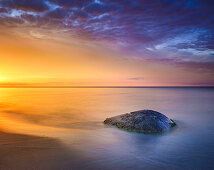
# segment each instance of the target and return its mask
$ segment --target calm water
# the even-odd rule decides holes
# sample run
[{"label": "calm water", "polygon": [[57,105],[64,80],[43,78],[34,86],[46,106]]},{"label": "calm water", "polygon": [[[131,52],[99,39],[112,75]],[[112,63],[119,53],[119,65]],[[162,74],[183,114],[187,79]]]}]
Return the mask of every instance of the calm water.
[{"label": "calm water", "polygon": [[[21,134],[33,135],[50,137],[59,140],[62,145],[66,148],[68,155],[64,160],[63,169],[141,169],[214,169],[214,88],[108,88],[61,88],[57,89],[33,88],[22,88],[18,89],[8,88],[0,88],[0,129],[9,132]],[[105,126],[102,122],[105,118],[124,113],[141,109],[152,109],[163,113],[177,122],[178,126],[168,133],[160,135],[148,135],[123,131],[113,127]],[[46,159],[42,164],[60,164],[60,159],[52,157]]]}]

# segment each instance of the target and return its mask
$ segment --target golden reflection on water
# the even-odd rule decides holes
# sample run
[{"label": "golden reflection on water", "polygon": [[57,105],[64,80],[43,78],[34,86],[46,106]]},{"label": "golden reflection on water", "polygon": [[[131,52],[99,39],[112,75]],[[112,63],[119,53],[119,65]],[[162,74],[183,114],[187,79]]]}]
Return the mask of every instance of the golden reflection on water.
[{"label": "golden reflection on water", "polygon": [[[68,89],[29,89],[7,88],[0,88],[0,129],[9,132],[15,133],[37,135],[42,136],[46,136],[57,137],[65,135],[67,133],[84,131],[84,128],[78,128],[77,122],[87,122],[89,119],[89,117],[84,114],[89,112],[92,107],[88,101],[83,98],[93,95],[91,94],[96,91],[88,91],[87,94],[85,90],[75,89],[70,90]],[[95,99],[88,97],[94,102]],[[88,111],[84,112],[87,107]],[[93,117],[91,114],[90,118]],[[70,128],[72,126],[75,128]]]},{"label": "golden reflection on water", "polygon": [[74,148],[90,155],[91,149],[98,146],[102,147],[107,146],[111,143],[118,142],[118,138],[114,135],[106,131],[105,125],[101,122],[107,117],[109,117],[127,110],[130,104],[126,104],[132,100],[128,95],[126,99],[123,94],[127,94],[125,89],[118,90],[116,89],[74,89],[76,88],[68,89],[64,89],[30,88],[21,89],[9,88],[0,88],[0,131],[19,134],[23,134],[40,136],[51,137],[58,139],[70,148]]},{"label": "golden reflection on water", "polygon": [[41,136],[59,137],[64,136],[80,132],[91,130],[97,130],[105,126],[101,123],[105,118],[124,113],[136,110],[145,109],[153,109],[165,113],[168,117],[175,118],[172,116],[177,116],[181,115],[175,113],[179,110],[173,108],[183,108],[186,104],[183,100],[187,92],[192,96],[196,95],[196,91],[198,95],[203,95],[205,91],[175,89],[159,89],[149,88],[141,89],[93,88],[0,88],[0,128],[6,131],[24,134],[31,134]]},{"label": "golden reflection on water", "polygon": [[[61,136],[66,133],[84,131],[89,129],[93,129],[94,125],[103,126],[101,123],[106,116],[114,115],[113,110],[117,111],[118,106],[116,107],[118,101],[120,101],[120,92],[114,89],[79,89],[75,88],[71,89],[66,89],[30,88],[0,88],[0,129],[11,132],[25,134],[30,134],[42,136],[49,136],[54,137]],[[89,123],[93,121],[93,125]]]}]

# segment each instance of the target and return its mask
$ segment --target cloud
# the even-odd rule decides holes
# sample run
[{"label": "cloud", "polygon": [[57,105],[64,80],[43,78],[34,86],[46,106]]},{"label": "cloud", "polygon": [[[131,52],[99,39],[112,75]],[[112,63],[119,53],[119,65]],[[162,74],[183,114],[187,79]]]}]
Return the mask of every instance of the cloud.
[{"label": "cloud", "polygon": [[45,3],[45,1],[41,0],[1,0],[1,5],[8,8],[19,9],[26,11],[42,12],[48,9],[48,7]]},{"label": "cloud", "polygon": [[7,13],[8,11],[8,10],[4,8],[0,8],[0,13]]},{"label": "cloud", "polygon": [[56,4],[65,8],[81,8],[88,4],[93,2],[93,0],[49,0],[49,2]]},{"label": "cloud", "polygon": [[98,15],[101,14],[111,12],[117,9],[117,6],[112,4],[108,4],[94,3],[90,3],[92,4],[88,4],[84,9],[85,11],[89,13]]},{"label": "cloud", "polygon": [[127,79],[130,80],[136,81],[137,79],[137,81],[142,80],[144,80],[144,77],[131,77]]},{"label": "cloud", "polygon": [[70,17],[73,19],[83,19],[83,20],[88,18],[89,16],[85,11],[77,9],[73,9],[72,11],[71,9],[71,13]]},{"label": "cloud", "polygon": [[62,8],[58,8],[54,10],[47,13],[46,16],[47,17],[53,19],[62,19],[66,17],[67,13],[67,11]]},{"label": "cloud", "polygon": [[[214,49],[214,22],[213,1],[209,0],[195,0],[191,1],[183,0],[174,0],[176,1],[164,0],[159,1],[151,0],[122,0],[118,1],[110,0],[102,0],[98,1],[90,0],[35,0],[30,1],[24,0],[1,0],[0,19],[2,23],[17,26],[21,24],[35,24],[47,27],[48,24],[55,28],[59,25],[75,31],[77,35],[81,35],[84,37],[89,37],[94,40],[106,41],[116,47],[123,52],[141,58],[158,62],[173,63],[183,67],[189,66],[191,62],[199,67],[206,67],[208,62],[212,65],[214,61],[213,57]],[[10,11],[19,10],[15,13],[21,13],[20,16],[10,12],[6,16],[4,8]],[[34,12],[43,12],[42,14]],[[185,62],[188,64],[179,64]]]},{"label": "cloud", "polygon": [[18,18],[11,17],[7,17],[1,18],[0,16],[0,25],[2,26],[13,27],[24,24],[24,21],[22,19]]}]

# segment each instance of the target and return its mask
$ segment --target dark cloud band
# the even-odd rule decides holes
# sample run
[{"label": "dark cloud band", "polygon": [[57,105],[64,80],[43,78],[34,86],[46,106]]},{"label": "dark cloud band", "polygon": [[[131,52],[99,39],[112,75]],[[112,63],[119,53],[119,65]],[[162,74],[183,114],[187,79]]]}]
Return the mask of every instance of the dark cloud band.
[{"label": "dark cloud band", "polygon": [[1,2],[0,2],[3,7],[11,8],[15,9],[19,9],[27,11],[44,12],[42,11],[48,10],[48,6],[44,3],[46,2],[42,0],[1,0]]}]

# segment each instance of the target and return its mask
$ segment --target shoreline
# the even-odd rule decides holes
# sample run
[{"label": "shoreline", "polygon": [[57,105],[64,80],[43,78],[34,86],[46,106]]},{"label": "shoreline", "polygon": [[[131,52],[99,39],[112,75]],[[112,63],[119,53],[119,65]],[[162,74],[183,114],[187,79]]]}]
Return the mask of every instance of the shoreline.
[{"label": "shoreline", "polygon": [[24,169],[50,169],[71,168],[75,168],[79,164],[78,161],[80,160],[77,152],[69,152],[68,148],[65,147],[59,140],[52,138],[18,134],[5,132],[0,129],[0,169],[10,170],[13,169],[19,170]]}]

